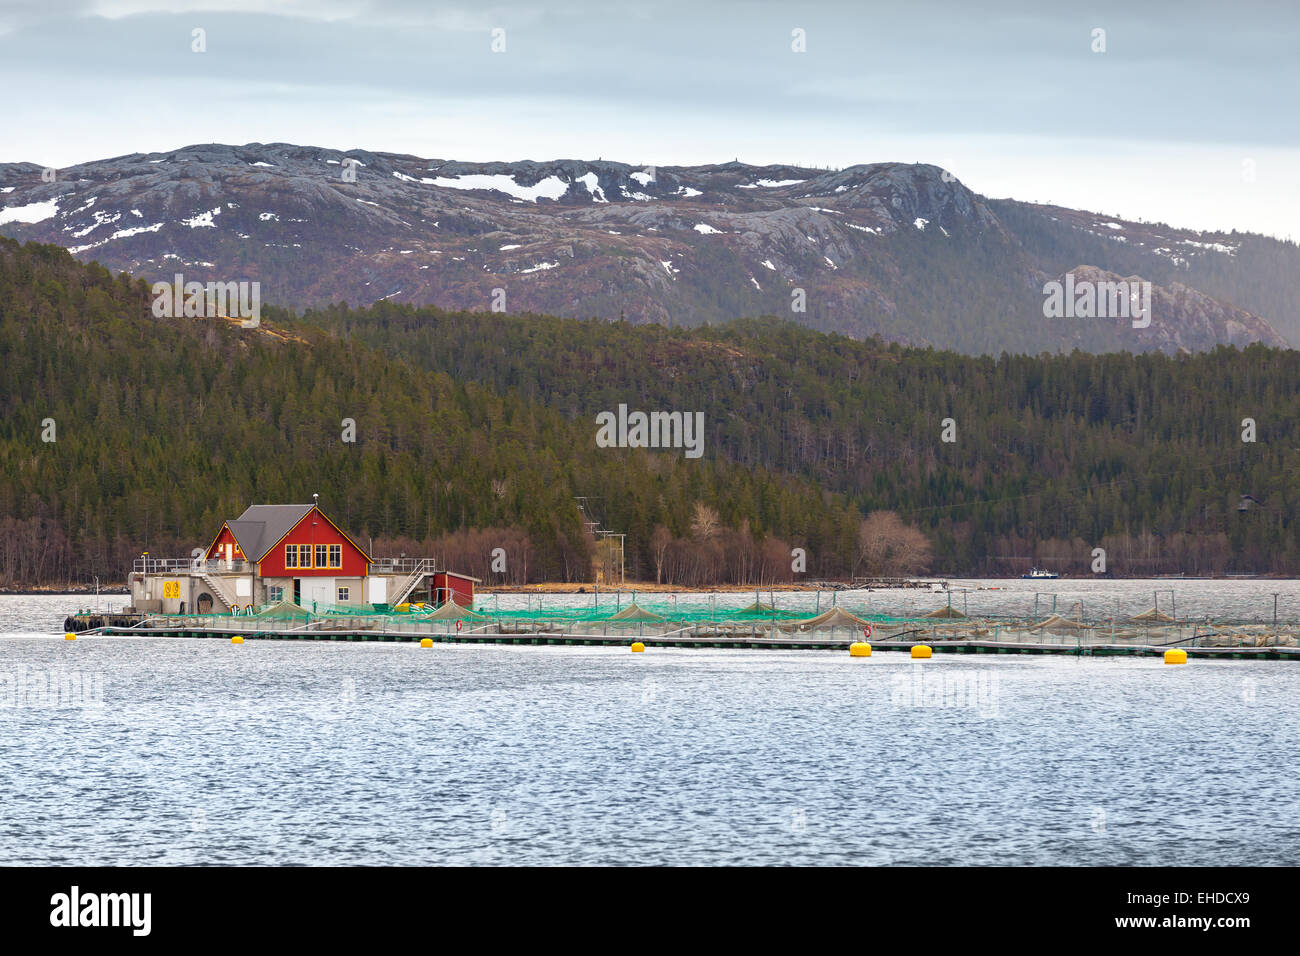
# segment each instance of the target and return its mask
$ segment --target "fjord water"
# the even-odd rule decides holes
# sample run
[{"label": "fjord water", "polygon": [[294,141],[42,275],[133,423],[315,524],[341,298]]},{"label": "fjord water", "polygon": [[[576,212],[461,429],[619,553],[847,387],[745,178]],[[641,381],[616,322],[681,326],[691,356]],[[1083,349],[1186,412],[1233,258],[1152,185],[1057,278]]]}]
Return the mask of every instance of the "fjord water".
[{"label": "fjord water", "polygon": [[[1300,745],[1300,664],[1223,660],[1167,667],[1158,659],[939,655],[918,665],[896,652],[855,660],[841,653],[589,648],[273,642],[130,638],[61,639],[61,618],[85,598],[0,598],[0,738],[4,751],[0,781],[0,864],[100,864],[727,863],[1292,864],[1300,861],[1300,810],[1292,770]],[[102,679],[102,704],[90,695],[77,707],[15,696],[4,674],[31,688],[60,675]]]}]

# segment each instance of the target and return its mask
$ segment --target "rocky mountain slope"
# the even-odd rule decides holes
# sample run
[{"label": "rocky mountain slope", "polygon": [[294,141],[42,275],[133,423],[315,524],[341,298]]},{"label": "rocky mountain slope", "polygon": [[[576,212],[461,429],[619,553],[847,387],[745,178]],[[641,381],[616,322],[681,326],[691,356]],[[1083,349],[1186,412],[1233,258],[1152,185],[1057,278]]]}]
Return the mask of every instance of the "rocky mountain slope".
[{"label": "rocky mountain slope", "polygon": [[[386,300],[464,309],[527,312],[691,325],[762,314],[782,316],[814,328],[973,352],[1056,350],[1201,350],[1223,343],[1286,344],[1300,339],[1294,275],[1273,263],[1300,265],[1295,245],[1248,237],[1271,245],[1251,263],[1267,260],[1278,275],[1263,282],[1242,263],[1241,239],[1112,220],[1078,211],[986,200],[935,166],[882,163],[831,171],[782,166],[637,167],[610,161],[464,163],[390,154],[273,144],[191,146],[164,154],[134,154],[49,172],[32,163],[0,164],[0,234],[61,244],[82,258],[149,278],[261,281],[263,301],[300,307]],[[1089,268],[1157,283],[1151,326],[1139,330],[1124,322],[1044,316],[1044,283]],[[1262,316],[1238,296],[1258,297]]]}]

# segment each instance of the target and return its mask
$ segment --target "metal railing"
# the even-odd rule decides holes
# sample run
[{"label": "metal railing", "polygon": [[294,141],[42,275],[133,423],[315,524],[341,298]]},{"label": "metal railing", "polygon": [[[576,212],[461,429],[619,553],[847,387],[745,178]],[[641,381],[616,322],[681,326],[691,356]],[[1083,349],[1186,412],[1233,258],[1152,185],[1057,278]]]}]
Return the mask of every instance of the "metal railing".
[{"label": "metal railing", "polygon": [[[138,557],[133,560],[132,570],[139,573],[160,574],[192,572],[201,573],[248,573],[254,569],[253,563],[243,559],[236,559],[228,563],[223,559],[196,560],[188,558],[170,558]],[[396,575],[408,575],[416,573],[434,573],[437,569],[434,558],[402,558],[376,558],[371,567],[371,574]]]},{"label": "metal railing", "polygon": [[399,574],[430,573],[436,571],[436,564],[433,558],[409,558],[405,557],[395,558],[375,558],[369,573],[395,575]]},{"label": "metal railing", "polygon": [[137,557],[133,562],[132,570],[137,573],[156,574],[205,573],[213,574],[226,573],[247,573],[253,570],[253,564],[243,559],[236,559],[228,563],[223,559],[196,560],[189,558],[169,558]]}]

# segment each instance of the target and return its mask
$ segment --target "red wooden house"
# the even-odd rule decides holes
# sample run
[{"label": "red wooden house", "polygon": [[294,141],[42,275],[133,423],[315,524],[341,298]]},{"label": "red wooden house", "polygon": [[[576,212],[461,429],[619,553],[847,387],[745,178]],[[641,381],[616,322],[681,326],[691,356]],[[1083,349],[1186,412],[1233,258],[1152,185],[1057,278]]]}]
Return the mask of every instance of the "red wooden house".
[{"label": "red wooden house", "polygon": [[196,549],[192,559],[140,559],[139,573],[132,573],[132,604],[140,610],[173,613],[247,610],[284,600],[314,611],[396,605],[409,601],[454,602],[469,609],[473,605],[475,578],[435,568],[430,558],[375,559],[314,504],[249,506],[238,518],[225,521],[206,550]]},{"label": "red wooden house", "polygon": [[207,559],[222,561],[233,570],[236,562],[246,562],[266,593],[264,601],[291,600],[296,604],[339,605],[371,603],[366,580],[374,562],[367,552],[315,505],[252,505],[236,519],[225,521],[207,551]]}]

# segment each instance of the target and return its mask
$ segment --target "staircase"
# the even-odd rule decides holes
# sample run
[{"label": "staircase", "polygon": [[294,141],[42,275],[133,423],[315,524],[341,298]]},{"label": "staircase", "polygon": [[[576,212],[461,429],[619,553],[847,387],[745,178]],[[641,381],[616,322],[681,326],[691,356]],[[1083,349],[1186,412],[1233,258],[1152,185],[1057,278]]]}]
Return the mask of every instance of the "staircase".
[{"label": "staircase", "polygon": [[220,601],[225,604],[228,611],[234,611],[237,606],[237,599],[229,593],[220,579],[205,571],[201,571],[198,576],[207,586],[213,595]]},{"label": "staircase", "polygon": [[435,564],[432,558],[423,558],[416,562],[415,568],[411,573],[402,583],[390,598],[389,604],[394,607],[403,603],[410,594],[422,581],[428,575],[435,572]]}]

